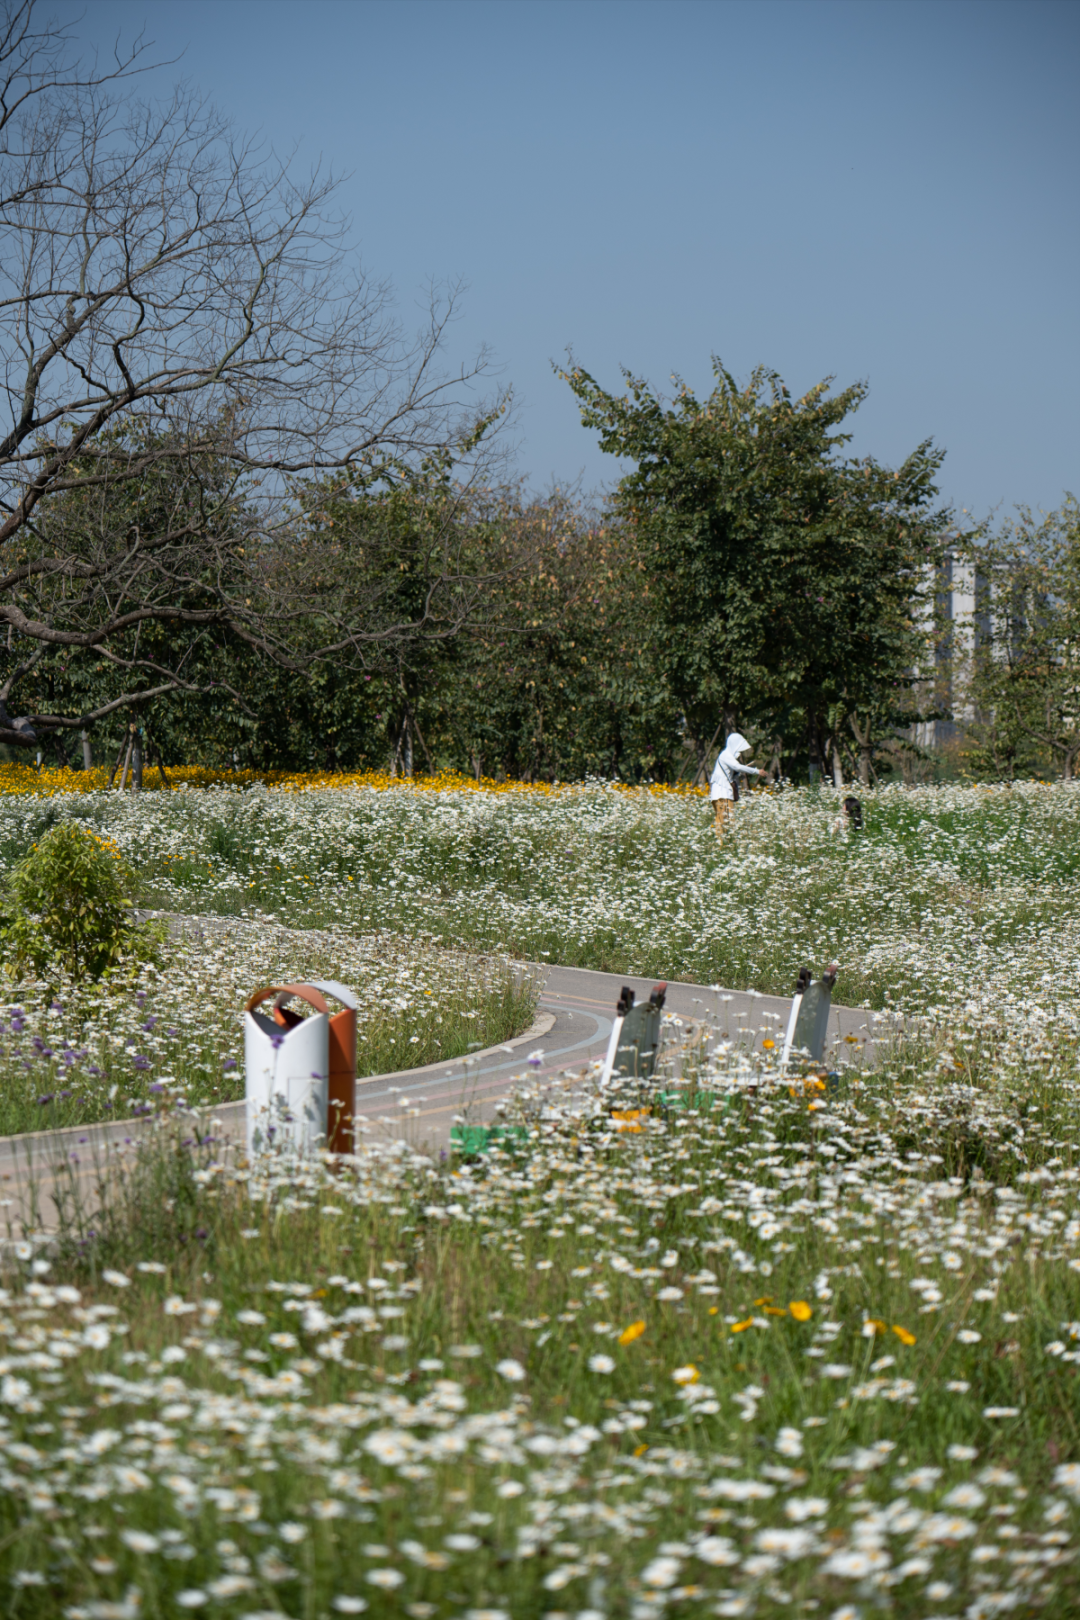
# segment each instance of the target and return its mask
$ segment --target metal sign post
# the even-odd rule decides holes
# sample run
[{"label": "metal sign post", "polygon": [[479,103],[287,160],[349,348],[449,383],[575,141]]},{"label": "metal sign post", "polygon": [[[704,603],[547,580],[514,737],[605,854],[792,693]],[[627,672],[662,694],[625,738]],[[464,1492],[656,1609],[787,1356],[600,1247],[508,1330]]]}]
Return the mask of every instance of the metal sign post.
[{"label": "metal sign post", "polygon": [[616,1077],[650,1081],[654,1077],[660,1045],[662,1011],[666,995],[667,983],[661,983],[654,988],[647,1002],[636,1004],[634,991],[625,985],[621,991],[600,1082],[601,1089],[608,1087]]},{"label": "metal sign post", "polygon": [[819,980],[812,980],[810,968],[805,967],[800,970],[787,1026],[781,1060],[781,1073],[786,1072],[792,1051],[806,1051],[813,1062],[823,1061],[832,993],[838,974],[838,963],[832,962]]}]

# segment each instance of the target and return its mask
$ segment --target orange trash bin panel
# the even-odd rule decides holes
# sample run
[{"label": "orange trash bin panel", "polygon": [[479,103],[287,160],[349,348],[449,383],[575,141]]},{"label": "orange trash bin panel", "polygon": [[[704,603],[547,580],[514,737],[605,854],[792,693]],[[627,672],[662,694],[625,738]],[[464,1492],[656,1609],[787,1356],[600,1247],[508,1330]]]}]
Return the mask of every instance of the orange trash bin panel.
[{"label": "orange trash bin panel", "polygon": [[311,981],[314,988],[342,1003],[344,1010],[331,1018],[329,1026],[329,1058],[327,1148],[330,1152],[348,1154],[354,1151],[354,1123],[357,1037],[357,1001],[353,993],[337,981]]}]

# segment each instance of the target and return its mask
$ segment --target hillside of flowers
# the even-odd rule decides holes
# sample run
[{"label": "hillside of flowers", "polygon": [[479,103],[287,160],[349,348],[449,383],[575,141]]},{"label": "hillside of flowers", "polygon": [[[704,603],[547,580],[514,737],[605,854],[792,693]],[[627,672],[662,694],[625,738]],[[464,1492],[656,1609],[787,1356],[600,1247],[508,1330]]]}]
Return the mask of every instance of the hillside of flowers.
[{"label": "hillside of flowers", "polygon": [[[74,1000],[25,997],[8,1009],[4,1074],[34,1086],[110,1052],[114,1107],[155,1106],[149,1145],[124,1150],[99,1202],[48,1234],[11,1225],[0,1255],[0,1606],[21,1620],[138,1620],[204,1613],[215,1620],[659,1620],[670,1615],[975,1620],[1077,1611],[1080,1538],[1080,1072],[1076,1008],[1078,791],[1070,786],[885,790],[866,797],[866,832],[844,838],[833,794],[754,795],[720,845],[700,797],[590,785],[542,791],[380,781],[194,784],[139,796],[73,791],[0,797],[0,859],[8,868],[57,817],[104,832],[141,875],[147,903],[175,918],[161,956],[130,981],[84,990],[77,1046]],[[358,984],[368,1010],[391,1003],[399,1038],[438,1038],[439,1018],[505,1003],[506,970],[473,990],[451,975],[479,961],[462,946],[784,990],[798,962],[840,958],[842,997],[904,1012],[907,1033],[834,1090],[776,1072],[775,1052],[689,1042],[677,1083],[601,1096],[587,1074],[562,1093],[521,1091],[504,1106],[505,1135],[484,1154],[432,1156],[379,1136],[347,1161],[240,1160],[214,1124],[213,1105],[235,1087],[235,1004],[249,980],[322,971]],[[178,1069],[181,1049],[202,1051],[203,1091]]]},{"label": "hillside of flowers", "polygon": [[778,1079],[770,1059],[722,1051],[681,1098],[522,1095],[508,1107],[506,1148],[448,1163],[384,1142],[339,1165],[233,1160],[212,1137],[212,1117],[184,1114],[114,1185],[88,1243],[29,1237],[7,1246],[0,1309],[0,1604],[20,1620],[139,1620],[196,1613],[226,1620],[397,1620],[647,1620],[698,1615],[956,1620],[1077,1612],[1080,1535],[1080,1213],[1076,1084],[1015,1070],[995,1092],[972,1087],[925,1062],[889,1064],[833,1095]]},{"label": "hillside of flowers", "polygon": [[337,923],[353,932],[422,935],[528,958],[787,993],[799,961],[840,960],[842,999],[946,1018],[971,1011],[1024,1027],[1074,1028],[1073,984],[1080,962],[1080,788],[1076,784],[886,788],[865,795],[866,827],[861,835],[837,832],[837,795],[807,790],[755,794],[743,802],[723,845],[717,842],[703,795],[595,784],[538,788],[439,777],[407,784],[384,777],[239,782],[134,795],[71,789],[86,773],[59,773],[68,785],[0,795],[0,864],[9,865],[51,818],[70,817],[109,836],[140,873],[150,901],[168,910],[225,915],[256,909],[290,926]]}]

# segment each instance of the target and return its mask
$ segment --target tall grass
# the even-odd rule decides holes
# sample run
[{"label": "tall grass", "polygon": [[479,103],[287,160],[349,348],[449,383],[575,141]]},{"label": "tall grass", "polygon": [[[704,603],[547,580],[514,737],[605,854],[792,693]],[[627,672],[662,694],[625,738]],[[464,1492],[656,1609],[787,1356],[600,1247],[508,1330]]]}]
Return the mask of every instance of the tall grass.
[{"label": "tall grass", "polygon": [[187,1121],[161,1130],[101,1191],[91,1222],[7,1250],[3,1318],[10,1348],[0,1389],[0,1575],[19,1620],[213,1614],[319,1620],[342,1612],[436,1620],[495,1613],[521,1620],[564,1615],[895,1615],[906,1620],[1076,1611],[1080,1535],[1078,1094],[1075,1079],[1019,1068],[974,1086],[954,1062],[912,1045],[832,1095],[778,1077],[769,1059],[731,1053],[692,1077],[682,1100],[518,1097],[508,1149],[440,1165],[399,1141],[336,1164],[238,1163]]}]

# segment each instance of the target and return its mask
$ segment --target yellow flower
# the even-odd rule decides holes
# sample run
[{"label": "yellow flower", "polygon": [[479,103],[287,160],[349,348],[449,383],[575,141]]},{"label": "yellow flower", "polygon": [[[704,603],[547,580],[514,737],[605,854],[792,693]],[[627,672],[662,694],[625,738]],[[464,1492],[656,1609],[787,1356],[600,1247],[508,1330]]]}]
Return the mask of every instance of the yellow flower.
[{"label": "yellow flower", "polygon": [[789,1309],[790,1313],[795,1320],[801,1322],[807,1322],[813,1315],[812,1309],[808,1303],[801,1300],[790,1302]]},{"label": "yellow flower", "polygon": [[768,1050],[773,1050],[775,1046],[775,1042],[770,1038],[765,1038],[762,1043],[763,1049]]},{"label": "yellow flower", "polygon": [[636,1457],[642,1456],[648,1449],[648,1444],[642,1444],[634,1449],[633,1455]]},{"label": "yellow flower", "polygon": [[626,1345],[632,1343],[644,1333],[646,1326],[644,1321],[640,1320],[630,1324],[619,1336],[619,1344]]},{"label": "yellow flower", "polygon": [[713,1306],[709,1308],[708,1314],[718,1314],[719,1310],[719,1306]]},{"label": "yellow flower", "polygon": [[892,1330],[906,1347],[916,1344],[916,1336],[902,1326],[898,1325],[893,1325]]},{"label": "yellow flower", "polygon": [[745,1320],[731,1325],[731,1333],[740,1333],[750,1328],[753,1324],[753,1319],[749,1318]]},{"label": "yellow flower", "polygon": [[863,1335],[869,1337],[885,1333],[888,1329],[886,1323],[880,1319],[869,1318],[864,1321],[863,1328]]}]

